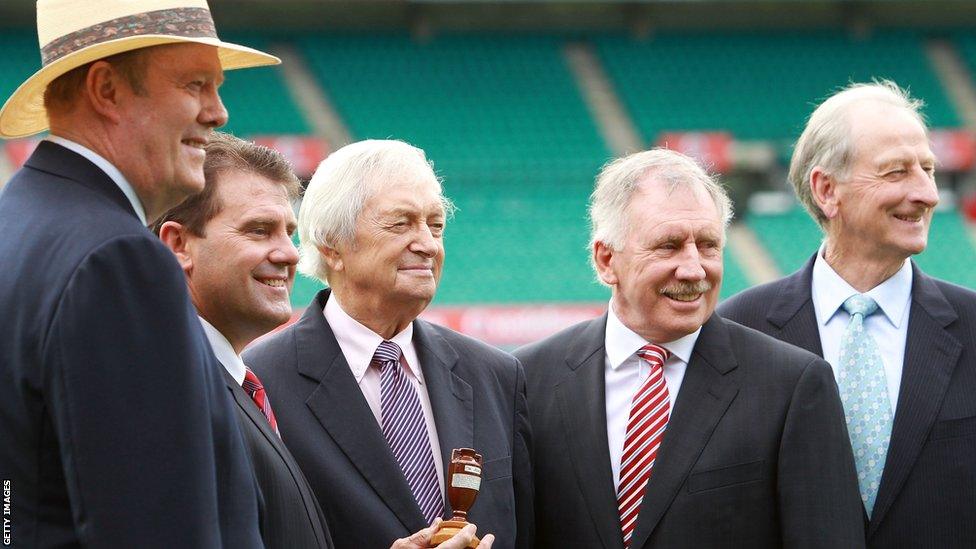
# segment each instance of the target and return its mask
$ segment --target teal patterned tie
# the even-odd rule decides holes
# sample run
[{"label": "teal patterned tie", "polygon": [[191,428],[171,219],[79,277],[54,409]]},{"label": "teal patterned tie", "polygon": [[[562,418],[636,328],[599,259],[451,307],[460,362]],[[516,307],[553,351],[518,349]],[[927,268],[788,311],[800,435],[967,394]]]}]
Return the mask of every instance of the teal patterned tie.
[{"label": "teal patterned tie", "polygon": [[870,296],[859,294],[848,298],[842,306],[852,317],[844,334],[841,346],[838,383],[857,471],[860,492],[868,517],[872,514],[885,463],[892,426],[892,413],[887,391],[887,384],[882,361],[876,342],[864,328],[864,319],[879,309],[877,304]]}]

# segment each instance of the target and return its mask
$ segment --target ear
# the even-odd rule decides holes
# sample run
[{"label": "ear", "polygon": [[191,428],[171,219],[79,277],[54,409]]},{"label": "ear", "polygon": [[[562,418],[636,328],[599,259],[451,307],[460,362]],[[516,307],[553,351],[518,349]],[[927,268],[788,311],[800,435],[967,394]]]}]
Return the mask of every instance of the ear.
[{"label": "ear", "polygon": [[192,258],[189,249],[189,233],[183,225],[174,221],[167,221],[160,227],[159,238],[175,255],[183,270],[186,275],[190,276],[193,266]]},{"label": "ear", "polygon": [[121,119],[119,108],[122,92],[127,91],[131,93],[123,77],[112,64],[102,60],[96,62],[89,68],[84,85],[84,95],[97,113],[113,122],[118,123]]},{"label": "ear", "polygon": [[601,241],[596,241],[593,245],[593,261],[596,268],[597,274],[601,281],[608,285],[614,285],[618,283],[618,279],[616,274],[612,268],[613,256],[614,252],[613,248]]},{"label": "ear", "polygon": [[817,166],[811,171],[809,183],[813,199],[824,215],[829,219],[833,219],[837,214],[839,210],[838,205],[837,183],[834,177],[825,172],[821,167]]},{"label": "ear", "polygon": [[320,245],[316,247],[328,266],[330,272],[337,272],[343,270],[344,266],[341,254],[337,248],[326,245]]}]

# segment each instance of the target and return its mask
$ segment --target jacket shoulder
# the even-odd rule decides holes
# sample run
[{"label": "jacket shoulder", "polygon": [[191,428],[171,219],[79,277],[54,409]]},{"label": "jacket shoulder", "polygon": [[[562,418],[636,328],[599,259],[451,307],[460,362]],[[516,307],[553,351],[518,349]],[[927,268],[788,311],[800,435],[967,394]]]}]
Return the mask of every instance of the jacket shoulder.
[{"label": "jacket shoulder", "polygon": [[518,348],[512,353],[525,365],[543,360],[553,353],[559,351],[565,352],[567,348],[577,342],[582,334],[595,323],[601,322],[600,318],[580,322],[539,341]]},{"label": "jacket shoulder", "polygon": [[440,325],[417,319],[416,322],[425,329],[445,340],[462,356],[477,356],[479,360],[493,364],[500,364],[512,366],[516,363],[511,354],[477,339]]}]

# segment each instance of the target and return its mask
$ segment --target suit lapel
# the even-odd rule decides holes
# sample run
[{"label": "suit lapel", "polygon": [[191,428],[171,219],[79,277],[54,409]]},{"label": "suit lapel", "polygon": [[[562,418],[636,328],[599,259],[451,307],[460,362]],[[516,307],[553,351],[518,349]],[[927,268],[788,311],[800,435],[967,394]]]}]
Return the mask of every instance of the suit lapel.
[{"label": "suit lapel", "polygon": [[912,307],[910,313],[902,377],[894,423],[883,475],[868,532],[869,537],[874,533],[901,489],[936,419],[951,378],[962,352],[962,344],[945,329],[958,318],[956,313],[933,280],[920,271],[913,263]]},{"label": "suit lapel", "polygon": [[778,339],[810,351],[822,357],[823,353],[812,297],[812,273],[816,254],[807,261],[803,268],[783,280],[776,297],[767,314],[767,321],[779,331],[773,335]]},{"label": "suit lapel", "polygon": [[296,337],[299,373],[318,382],[317,389],[306,399],[306,404],[335,443],[358,470],[362,476],[408,531],[414,532],[427,526],[424,518],[368,404],[359,387],[323,314],[323,308],[329,294],[329,290],[322,290],[296,325]]},{"label": "suit lapel", "polygon": [[[458,448],[474,448],[474,434],[473,391],[471,386],[453,371],[459,360],[457,352],[426,322],[417,319],[414,323],[414,342],[423,373],[426,387],[431,405],[440,445],[441,455],[445,476],[448,472],[452,450]],[[445,499],[445,510],[451,511],[449,502]]]},{"label": "suit lapel", "polygon": [[689,363],[658,455],[649,480],[641,506],[632,540],[632,547],[642,548],[670,505],[708,441],[714,429],[738,393],[738,386],[729,374],[737,365],[724,321],[714,314],[703,326]]},{"label": "suit lapel", "polygon": [[574,467],[578,484],[589,509],[590,518],[605,548],[622,548],[623,544],[609,454],[605,400],[605,336],[607,317],[605,313],[602,318],[591,321],[569,349],[565,359],[566,375],[555,387],[555,395],[558,402],[563,431],[570,447],[570,458]]},{"label": "suit lapel", "polygon": [[[272,429],[269,422],[251,398],[221,364],[225,381],[230,392],[237,406],[280,457],[288,469],[297,486],[301,487],[300,491],[309,519],[321,544],[327,547],[326,535],[319,527],[321,523],[318,505],[300,469],[278,435]],[[247,425],[242,425],[242,429],[249,429]]]}]

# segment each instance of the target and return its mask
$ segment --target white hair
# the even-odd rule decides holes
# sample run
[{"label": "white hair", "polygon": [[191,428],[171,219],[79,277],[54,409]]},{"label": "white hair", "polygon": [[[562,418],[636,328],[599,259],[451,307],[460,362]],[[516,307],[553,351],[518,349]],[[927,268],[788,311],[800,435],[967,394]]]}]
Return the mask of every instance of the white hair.
[{"label": "white hair", "polygon": [[909,93],[890,80],[882,80],[871,83],[852,83],[822,102],[812,113],[801,136],[796,143],[791,161],[788,179],[794,188],[797,198],[821,227],[825,226],[827,219],[814,200],[810,184],[810,176],[815,167],[819,167],[838,181],[844,181],[849,177],[854,154],[850,113],[856,104],[867,101],[888,104],[905,110],[913,116],[927,133],[927,125],[920,111],[924,104],[921,100],[912,98]]},{"label": "white hair", "polygon": [[604,166],[597,178],[595,188],[590,198],[589,212],[591,224],[591,234],[590,249],[598,241],[614,249],[619,249],[632,228],[627,209],[634,194],[645,179],[650,176],[668,185],[669,191],[681,186],[696,186],[705,190],[714,202],[724,227],[730,223],[733,213],[731,201],[723,186],[710,176],[690,157],[674,151],[662,148],[639,152],[615,160]]},{"label": "white hair", "polygon": [[452,211],[453,206],[442,194],[441,184],[423,150],[398,140],[365,140],[344,146],[331,154],[318,166],[308,185],[298,215],[298,230],[300,241],[298,271],[326,283],[330,269],[319,251],[322,247],[334,248],[340,244],[350,244],[354,239],[357,221],[366,202],[385,188],[407,182],[429,182],[435,186],[447,213]]}]

